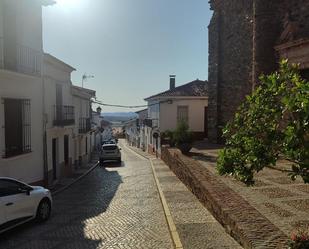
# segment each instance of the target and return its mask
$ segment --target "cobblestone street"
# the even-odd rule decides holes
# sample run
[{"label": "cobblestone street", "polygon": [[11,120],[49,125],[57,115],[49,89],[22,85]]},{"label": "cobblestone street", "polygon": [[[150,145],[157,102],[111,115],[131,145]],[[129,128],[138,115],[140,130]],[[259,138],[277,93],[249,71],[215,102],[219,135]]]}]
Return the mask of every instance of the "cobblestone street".
[{"label": "cobblestone street", "polygon": [[149,161],[138,157],[124,147],[122,153],[123,161],[121,165],[114,163],[106,163],[105,168],[98,167],[84,178],[65,191],[54,197],[53,212],[49,221],[43,224],[29,223],[0,236],[0,249],[61,249],[70,248],[74,249],[81,248],[132,248],[171,249],[173,245],[151,169]]}]

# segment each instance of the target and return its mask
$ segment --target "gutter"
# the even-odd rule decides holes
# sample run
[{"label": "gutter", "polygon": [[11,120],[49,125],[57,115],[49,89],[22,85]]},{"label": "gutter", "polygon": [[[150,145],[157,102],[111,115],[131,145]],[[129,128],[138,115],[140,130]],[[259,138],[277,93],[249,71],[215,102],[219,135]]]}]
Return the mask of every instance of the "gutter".
[{"label": "gutter", "polygon": [[42,75],[42,108],[43,126],[43,168],[44,180],[44,184],[47,188],[49,183],[48,180],[48,171],[47,146],[47,138],[46,125],[47,119],[46,121],[45,108],[45,82],[44,75]]}]

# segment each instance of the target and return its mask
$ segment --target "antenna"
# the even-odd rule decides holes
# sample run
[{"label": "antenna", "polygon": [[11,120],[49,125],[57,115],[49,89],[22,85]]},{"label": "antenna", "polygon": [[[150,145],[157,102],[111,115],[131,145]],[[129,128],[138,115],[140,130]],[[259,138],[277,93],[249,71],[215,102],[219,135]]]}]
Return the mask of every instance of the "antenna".
[{"label": "antenna", "polygon": [[85,81],[90,78],[94,78],[94,76],[92,75],[87,75],[85,72],[82,77],[82,88],[84,88],[84,81]]}]

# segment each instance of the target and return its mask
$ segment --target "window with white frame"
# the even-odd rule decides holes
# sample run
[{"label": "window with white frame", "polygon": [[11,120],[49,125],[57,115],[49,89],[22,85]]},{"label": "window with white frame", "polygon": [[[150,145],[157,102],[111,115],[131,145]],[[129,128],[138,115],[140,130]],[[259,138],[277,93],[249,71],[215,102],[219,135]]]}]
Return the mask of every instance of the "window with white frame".
[{"label": "window with white frame", "polygon": [[3,157],[6,158],[13,157],[22,154],[26,153],[31,152],[31,126],[30,99],[16,99],[6,98],[3,99],[4,109],[4,121],[5,149]]},{"label": "window with white frame", "polygon": [[188,106],[177,106],[177,122],[183,121],[187,123],[189,122],[189,110]]}]

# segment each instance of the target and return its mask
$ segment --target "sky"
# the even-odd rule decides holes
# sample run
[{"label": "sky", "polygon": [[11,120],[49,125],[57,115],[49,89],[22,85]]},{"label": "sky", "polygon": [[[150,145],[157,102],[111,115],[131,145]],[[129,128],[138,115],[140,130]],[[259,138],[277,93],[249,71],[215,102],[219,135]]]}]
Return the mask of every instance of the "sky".
[{"label": "sky", "polygon": [[[84,73],[95,76],[84,82],[84,87],[96,90],[97,99],[105,103],[123,105],[143,105],[147,103],[142,99],[155,94],[169,89],[169,75],[176,74],[176,86],[198,79],[204,80],[208,79],[208,25],[212,14],[209,8],[208,0],[72,0],[57,0],[55,5],[43,8],[43,33],[44,51],[53,55],[77,69],[72,75],[72,83],[81,87],[82,77]],[[137,111],[127,109],[111,107],[102,107],[104,112]]]}]

